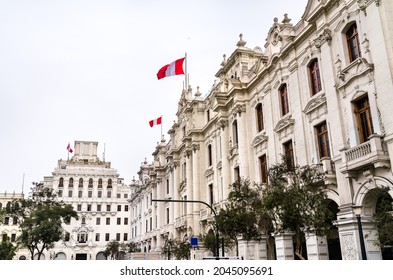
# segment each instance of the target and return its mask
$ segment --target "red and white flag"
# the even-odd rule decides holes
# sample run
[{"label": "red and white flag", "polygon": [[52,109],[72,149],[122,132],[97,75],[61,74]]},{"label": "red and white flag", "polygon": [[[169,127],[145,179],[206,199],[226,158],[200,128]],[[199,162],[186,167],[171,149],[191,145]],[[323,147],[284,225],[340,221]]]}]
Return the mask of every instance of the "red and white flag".
[{"label": "red and white flag", "polygon": [[70,143],[68,143],[67,148],[67,149],[69,153],[73,153],[73,149],[71,148]]},{"label": "red and white flag", "polygon": [[184,74],[183,66],[183,62],[185,59],[185,57],[182,58],[177,60],[176,60],[171,63],[164,66],[159,70],[157,74],[157,78],[160,79],[170,76]]},{"label": "red and white flag", "polygon": [[162,116],[156,119],[152,120],[149,121],[149,125],[152,127],[155,125],[160,125],[162,122]]}]

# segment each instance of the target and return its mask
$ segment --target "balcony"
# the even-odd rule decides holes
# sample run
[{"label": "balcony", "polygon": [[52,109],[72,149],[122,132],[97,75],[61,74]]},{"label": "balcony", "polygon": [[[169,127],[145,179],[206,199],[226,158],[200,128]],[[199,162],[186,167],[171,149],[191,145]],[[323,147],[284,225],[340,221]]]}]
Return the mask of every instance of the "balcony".
[{"label": "balcony", "polygon": [[382,168],[380,167],[390,168],[390,162],[389,157],[386,151],[383,146],[382,136],[375,134],[370,136],[368,141],[361,144],[355,147],[342,151],[342,156],[343,162],[340,168],[340,172],[346,173],[352,171],[357,171],[372,167],[375,168]]},{"label": "balcony", "polygon": [[174,225],[176,229],[181,228],[185,228],[187,227],[187,223],[186,216],[182,216],[177,218],[176,217]]}]

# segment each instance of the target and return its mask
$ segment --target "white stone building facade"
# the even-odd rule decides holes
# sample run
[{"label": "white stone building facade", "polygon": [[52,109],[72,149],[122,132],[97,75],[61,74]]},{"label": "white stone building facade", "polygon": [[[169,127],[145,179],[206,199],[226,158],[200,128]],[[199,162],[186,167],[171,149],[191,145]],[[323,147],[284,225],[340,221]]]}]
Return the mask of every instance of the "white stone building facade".
[{"label": "white stone building facade", "polygon": [[[388,187],[393,198],[393,180],[391,163],[393,159],[393,95],[393,2],[386,0],[309,0],[301,20],[294,25],[286,14],[282,20],[274,19],[263,47],[247,48],[242,34],[232,54],[224,59],[216,75],[218,79],[207,95],[202,97],[198,89],[194,92],[190,87],[181,94],[175,123],[169,131],[170,140],[159,143],[153,152],[154,162],[142,164],[137,179],[131,183],[131,239],[144,251],[162,251],[167,239],[184,239],[206,233],[213,218],[210,210],[201,203],[154,202],[153,199],[200,200],[210,204],[218,211],[224,206],[229,190],[229,186],[238,176],[260,183],[266,183],[267,169],[286,155],[299,165],[321,163],[328,187],[328,203],[337,215],[335,236],[327,237],[307,236],[307,259],[361,259],[361,251],[355,209],[361,209],[367,259],[384,259],[383,250],[374,244],[378,234],[370,222],[377,202],[372,194],[376,188]],[[292,235],[281,234],[274,237],[276,259],[294,259]],[[260,242],[241,246],[240,255],[248,259],[267,259],[266,243],[267,239]],[[199,258],[207,253],[200,253]]]},{"label": "white stone building facade", "polygon": [[130,214],[129,207],[130,189],[119,176],[117,170],[111,167],[111,163],[100,159],[97,155],[98,142],[90,141],[74,141],[74,153],[72,157],[66,160],[59,160],[51,176],[44,177],[44,186],[52,188],[60,200],[72,205],[74,209],[78,214],[79,219],[72,219],[70,224],[64,225],[65,235],[65,240],[57,243],[52,251],[44,251],[44,259],[91,260],[106,259],[104,252],[107,244],[111,241],[115,240],[126,244],[130,238]]}]

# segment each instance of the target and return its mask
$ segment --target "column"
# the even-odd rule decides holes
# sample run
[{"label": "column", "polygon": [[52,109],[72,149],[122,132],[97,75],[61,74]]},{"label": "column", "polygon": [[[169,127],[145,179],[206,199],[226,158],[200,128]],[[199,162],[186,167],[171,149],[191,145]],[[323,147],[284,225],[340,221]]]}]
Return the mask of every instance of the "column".
[{"label": "column", "polygon": [[313,233],[306,233],[306,238],[307,254],[308,260],[327,260],[329,259],[328,252],[328,248],[327,241],[326,237],[322,236],[318,236]]},{"label": "column", "polygon": [[293,234],[291,233],[280,233],[282,234],[275,235],[275,239],[276,249],[277,260],[294,260],[293,236]]},{"label": "column", "polygon": [[[200,184],[200,180],[199,175],[200,177],[199,161],[199,157],[200,149],[199,144],[193,144],[192,163],[192,182],[193,200],[200,200],[200,190],[205,189],[205,186],[201,186]],[[187,225],[192,227],[192,233],[195,234],[199,233],[200,210],[203,206],[199,203],[193,203],[193,225]]]}]

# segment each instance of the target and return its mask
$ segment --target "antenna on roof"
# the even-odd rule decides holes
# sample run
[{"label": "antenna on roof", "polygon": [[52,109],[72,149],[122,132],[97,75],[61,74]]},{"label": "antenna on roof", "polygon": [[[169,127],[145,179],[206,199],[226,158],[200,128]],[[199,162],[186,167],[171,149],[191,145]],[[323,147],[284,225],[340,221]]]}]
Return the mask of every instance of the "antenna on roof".
[{"label": "antenna on roof", "polygon": [[24,192],[24,185],[25,173],[23,173],[22,186],[22,195]]},{"label": "antenna on roof", "polygon": [[103,156],[103,162],[105,162],[105,151],[106,143],[104,143],[104,147]]}]

